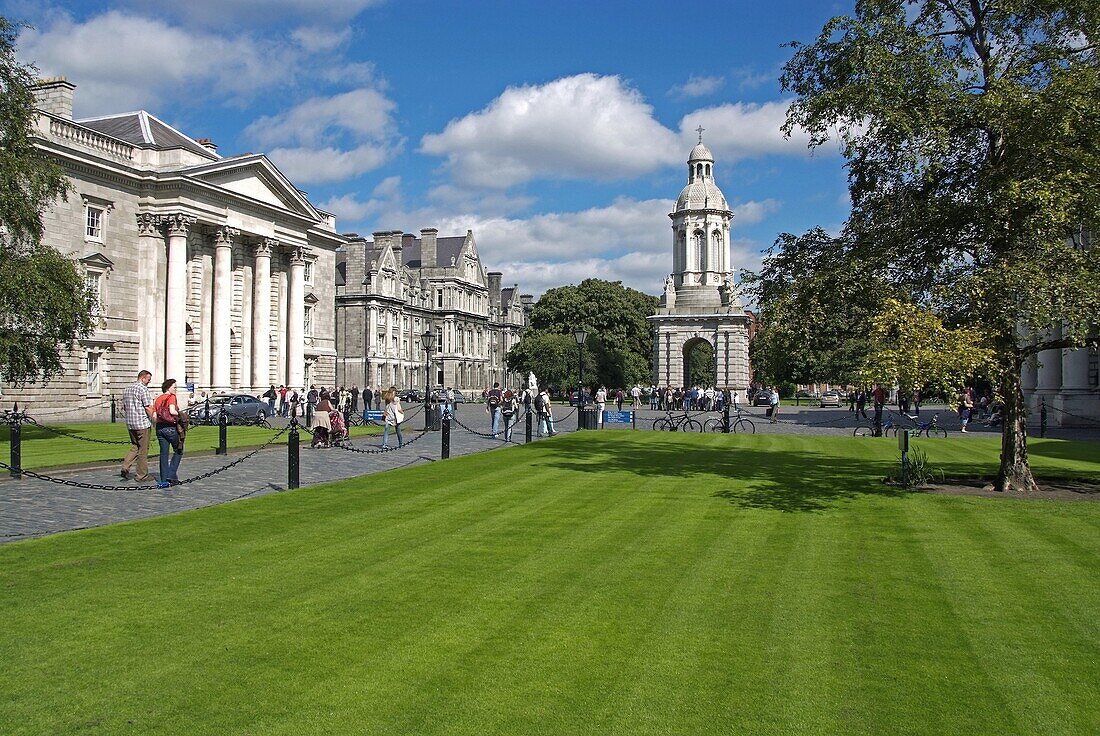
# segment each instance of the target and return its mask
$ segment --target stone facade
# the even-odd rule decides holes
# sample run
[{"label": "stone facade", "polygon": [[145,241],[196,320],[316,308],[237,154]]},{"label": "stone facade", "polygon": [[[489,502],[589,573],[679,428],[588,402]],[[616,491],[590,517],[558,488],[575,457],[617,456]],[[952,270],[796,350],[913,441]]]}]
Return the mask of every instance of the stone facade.
[{"label": "stone facade", "polygon": [[688,359],[693,349],[703,342],[710,343],[714,354],[717,387],[746,393],[750,381],[748,350],[751,317],[742,307],[733,282],[733,267],[730,261],[730,226],[733,215],[714,179],[714,158],[700,140],[689,156],[687,183],[678,198],[675,211],[671,213],[673,240],[673,272],[667,277],[660,307],[649,319],[653,328],[653,382],[660,386],[686,386]]},{"label": "stone facade", "polygon": [[169,376],[200,391],[263,391],[271,383],[300,387],[311,381],[330,383],[335,379],[334,286],[336,251],[345,241],[336,233],[334,217],[317,209],[261,153],[221,158],[211,142],[191,139],[145,111],[76,121],[71,119],[73,85],[57,78],[40,83],[35,90],[40,110],[36,146],[62,164],[73,188],[66,201],[58,201],[45,215],[45,242],[77,259],[98,302],[96,331],[71,349],[64,373],[46,384],[5,390],[5,401],[29,402],[37,411],[98,405],[133,381],[140,368],[152,371],[154,385]]},{"label": "stone facade", "polygon": [[[1045,351],[1026,363],[1022,372],[1022,388],[1033,416],[1037,418],[1042,407],[1046,405],[1048,425],[1065,427],[1096,426],[1100,421],[1100,368],[1097,348],[1080,348],[1068,350],[1058,349]],[[1060,338],[1060,331],[1056,329],[1049,334],[1051,339]]]},{"label": "stone facade", "polygon": [[[503,361],[508,350],[518,342],[527,324],[527,311],[532,297],[520,294],[517,286],[502,289],[502,273],[485,271],[471,230],[463,236],[439,237],[435,229],[421,229],[419,238],[401,231],[377,231],[371,240],[351,236],[338,262],[336,289],[337,385],[418,388],[447,386],[477,393],[494,382],[517,387],[523,378],[508,372]],[[420,337],[428,329],[436,334],[429,377],[425,373],[428,362]]]}]

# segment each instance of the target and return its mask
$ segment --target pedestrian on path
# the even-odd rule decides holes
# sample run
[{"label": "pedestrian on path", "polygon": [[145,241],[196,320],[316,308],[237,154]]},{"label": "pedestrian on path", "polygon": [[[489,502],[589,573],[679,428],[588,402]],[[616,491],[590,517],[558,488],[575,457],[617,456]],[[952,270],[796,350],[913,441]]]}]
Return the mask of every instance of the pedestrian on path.
[{"label": "pedestrian on path", "polygon": [[556,434],[553,424],[552,405],[546,388],[543,387],[535,400],[535,406],[538,417],[538,425],[537,436],[541,437],[546,436],[553,436]]},{"label": "pedestrian on path", "polygon": [[382,449],[388,449],[388,439],[391,427],[394,428],[398,442],[398,447],[403,446],[403,438],[400,426],[404,419],[404,413],[401,407],[396,386],[392,386],[387,391],[383,392],[382,397],[386,404],[385,413],[385,423],[382,444]]},{"label": "pedestrian on path", "polygon": [[[153,403],[153,408],[156,420],[156,431],[160,450],[159,477],[158,488],[165,488],[179,484],[178,470],[183,454],[183,442],[180,435],[179,425],[181,413],[177,401],[177,384],[175,379],[167,379],[162,384],[161,393]],[[169,448],[173,451],[169,460]]]},{"label": "pedestrian on path", "polygon": [[771,389],[769,398],[770,420],[773,424],[777,423],[780,405],[779,394],[776,386]]},{"label": "pedestrian on path", "polygon": [[499,382],[494,382],[493,387],[485,392],[486,402],[486,411],[490,414],[491,420],[491,432],[494,440],[500,432],[501,412],[501,407],[503,400],[503,394],[500,388]]},{"label": "pedestrian on path", "polygon": [[512,439],[512,429],[516,421],[519,408],[519,402],[514,392],[510,389],[505,391],[500,409],[504,430],[504,440],[509,443]]},{"label": "pedestrian on path", "polygon": [[120,473],[123,480],[128,479],[130,466],[136,462],[136,482],[145,482],[151,480],[148,470],[148,452],[152,421],[155,417],[152,398],[148,388],[152,375],[148,370],[141,370],[137,377],[137,381],[126,388],[123,393],[123,411],[131,442],[132,447],[122,462]]}]

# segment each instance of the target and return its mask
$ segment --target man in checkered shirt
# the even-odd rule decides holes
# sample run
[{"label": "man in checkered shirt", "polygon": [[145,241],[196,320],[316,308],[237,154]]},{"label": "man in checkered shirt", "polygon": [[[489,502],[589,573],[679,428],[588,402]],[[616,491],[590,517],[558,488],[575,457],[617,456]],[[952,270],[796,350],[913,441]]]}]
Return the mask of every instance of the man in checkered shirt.
[{"label": "man in checkered shirt", "polygon": [[124,480],[129,478],[129,469],[136,459],[136,481],[141,482],[151,480],[148,470],[148,451],[151,428],[151,420],[154,416],[152,397],[147,387],[151,380],[151,373],[143,369],[138,375],[137,380],[123,391],[123,410],[132,446],[129,452],[122,462],[120,474]]}]

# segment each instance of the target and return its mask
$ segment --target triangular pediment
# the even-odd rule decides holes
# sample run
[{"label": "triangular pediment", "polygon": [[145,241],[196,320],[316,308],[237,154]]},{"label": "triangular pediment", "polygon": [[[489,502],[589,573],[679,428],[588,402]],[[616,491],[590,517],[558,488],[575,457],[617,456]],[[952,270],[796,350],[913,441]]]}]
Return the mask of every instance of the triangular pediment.
[{"label": "triangular pediment", "polygon": [[324,219],[320,212],[310,204],[307,198],[261,153],[231,158],[187,168],[182,172],[187,175],[243,196],[270,204],[316,220]]},{"label": "triangular pediment", "polygon": [[97,252],[80,259],[81,264],[86,268],[91,268],[101,270],[110,270],[114,268],[114,263],[102,253]]}]

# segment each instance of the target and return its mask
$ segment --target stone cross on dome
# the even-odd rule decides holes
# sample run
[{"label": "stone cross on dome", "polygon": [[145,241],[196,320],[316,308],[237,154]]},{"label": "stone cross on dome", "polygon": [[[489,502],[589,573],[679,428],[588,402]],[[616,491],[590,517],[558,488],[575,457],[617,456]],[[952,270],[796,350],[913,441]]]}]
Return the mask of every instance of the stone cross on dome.
[{"label": "stone cross on dome", "polygon": [[697,131],[699,136],[698,141],[698,143],[702,143],[702,134],[705,130],[705,127],[704,129],[701,125],[695,130]]}]

